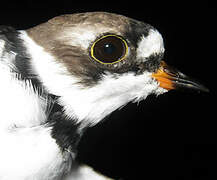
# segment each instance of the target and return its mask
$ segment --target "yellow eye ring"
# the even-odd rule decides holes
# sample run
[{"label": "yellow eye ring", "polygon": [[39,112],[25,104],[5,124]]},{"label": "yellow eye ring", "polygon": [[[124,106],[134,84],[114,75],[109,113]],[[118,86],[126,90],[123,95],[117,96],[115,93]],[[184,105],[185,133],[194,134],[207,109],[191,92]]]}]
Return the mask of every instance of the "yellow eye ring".
[{"label": "yellow eye ring", "polygon": [[128,53],[128,45],[126,41],[121,37],[117,35],[105,35],[95,41],[92,45],[90,50],[90,54],[93,59],[98,62],[102,64],[114,64],[119,62],[125,59]]}]

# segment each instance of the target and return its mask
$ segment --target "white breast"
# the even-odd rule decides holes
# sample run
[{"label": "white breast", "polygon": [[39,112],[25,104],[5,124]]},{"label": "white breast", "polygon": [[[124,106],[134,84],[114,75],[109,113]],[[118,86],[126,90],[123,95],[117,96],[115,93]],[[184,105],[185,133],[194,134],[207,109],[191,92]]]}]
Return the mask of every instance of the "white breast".
[{"label": "white breast", "polygon": [[67,171],[70,166],[70,161],[64,161],[64,156],[60,151],[56,144],[55,140],[50,137],[50,130],[43,127],[38,127],[34,128],[19,128],[12,131],[0,131],[0,140],[1,144],[0,155],[1,162],[0,163],[0,180],[10,180],[14,179],[19,180],[59,180],[63,175],[63,173]]},{"label": "white breast", "polygon": [[0,81],[1,85],[0,90],[0,142],[1,146],[0,151],[0,179],[3,180],[56,180],[63,176],[63,173],[67,171],[70,166],[70,159],[67,154],[62,154],[62,153],[55,141],[51,136],[51,129],[42,125],[46,120],[47,117],[46,112],[48,103],[46,99],[41,97],[38,93],[34,91],[30,81],[22,81],[18,80],[17,75],[11,72],[10,65],[8,66],[7,62],[0,59]]}]

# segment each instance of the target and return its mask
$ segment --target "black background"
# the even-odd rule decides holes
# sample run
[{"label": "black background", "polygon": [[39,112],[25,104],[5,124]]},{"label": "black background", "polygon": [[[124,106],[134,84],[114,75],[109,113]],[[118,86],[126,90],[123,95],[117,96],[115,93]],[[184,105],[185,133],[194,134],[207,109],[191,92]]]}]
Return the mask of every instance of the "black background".
[{"label": "black background", "polygon": [[148,179],[174,179],[178,180],[185,179],[217,179],[217,169],[216,165],[217,161],[216,110],[216,77],[217,27],[216,29],[217,10],[213,3],[209,2],[189,1],[180,3],[175,1],[166,3],[165,1],[158,2],[140,1],[131,0],[125,1],[116,1],[106,0],[97,2],[89,1],[71,1],[67,0],[55,1],[37,1],[25,0],[27,1],[6,2],[6,5],[1,2],[0,11],[0,24],[9,25],[19,29],[25,29],[34,26],[47,20],[55,16],[67,13],[73,13],[91,11],[107,11],[125,15],[151,24],[157,28],[161,33],[164,39],[166,51],[165,57],[165,61],[169,64],[176,67],[186,74],[199,80],[210,89],[210,93],[204,93],[180,92],[172,91],[158,97],[151,96],[137,106],[137,104],[129,104],[120,111],[114,112],[106,121],[87,131],[80,144],[78,159],[82,162],[86,163],[103,173],[117,179],[121,177],[125,180]]}]

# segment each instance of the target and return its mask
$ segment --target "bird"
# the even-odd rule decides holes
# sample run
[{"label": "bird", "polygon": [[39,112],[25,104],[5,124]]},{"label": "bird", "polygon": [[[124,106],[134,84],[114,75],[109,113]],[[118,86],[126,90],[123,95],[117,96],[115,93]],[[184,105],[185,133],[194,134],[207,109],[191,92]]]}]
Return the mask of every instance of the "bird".
[{"label": "bird", "polygon": [[112,179],[103,175],[86,165],[76,162],[79,141],[85,131],[102,121],[113,112],[130,102],[138,102],[144,100],[151,94],[159,95],[174,89],[185,89],[209,92],[206,87],[172,67],[168,66],[163,59],[165,50],[162,36],[156,28],[148,24],[122,15],[106,12],[87,12],[81,13],[60,15],[38,25],[25,30],[20,30],[7,26],[0,26],[0,81],[1,85],[0,92],[0,140],[1,144],[0,153],[0,180],[7,180],[99,180]]}]

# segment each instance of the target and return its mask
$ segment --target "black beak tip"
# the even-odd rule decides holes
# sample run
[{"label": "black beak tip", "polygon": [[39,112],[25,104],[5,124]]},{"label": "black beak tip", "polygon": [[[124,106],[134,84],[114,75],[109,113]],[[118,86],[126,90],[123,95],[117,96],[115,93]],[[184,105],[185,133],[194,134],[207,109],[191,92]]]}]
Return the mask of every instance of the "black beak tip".
[{"label": "black beak tip", "polygon": [[207,87],[203,86],[200,88],[200,91],[207,93],[210,93],[210,91]]},{"label": "black beak tip", "polygon": [[200,92],[209,93],[210,91],[208,88],[203,85],[199,84],[196,85],[198,86],[193,85],[192,89],[195,90],[200,93]]},{"label": "black beak tip", "polygon": [[184,75],[184,76],[178,78],[178,79],[175,83],[176,88],[178,89],[182,89],[185,90],[183,89],[187,90],[186,89],[194,91],[201,92],[209,93],[210,91],[209,89],[197,81]]}]

